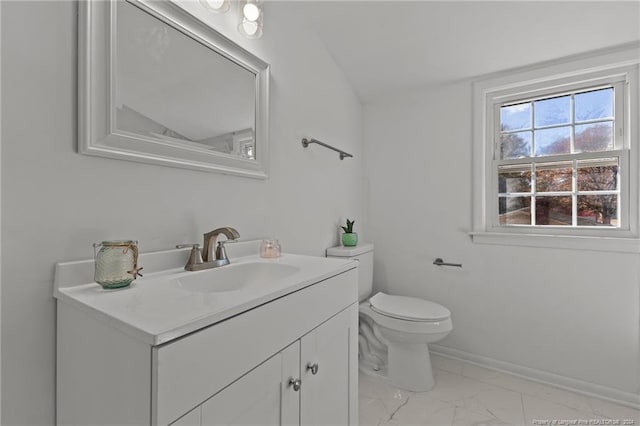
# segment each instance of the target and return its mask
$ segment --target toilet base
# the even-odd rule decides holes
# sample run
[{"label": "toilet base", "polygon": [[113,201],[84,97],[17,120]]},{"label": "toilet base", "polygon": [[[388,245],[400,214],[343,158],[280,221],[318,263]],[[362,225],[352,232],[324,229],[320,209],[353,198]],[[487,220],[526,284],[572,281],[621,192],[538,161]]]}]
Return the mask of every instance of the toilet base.
[{"label": "toilet base", "polygon": [[388,376],[397,387],[416,392],[423,392],[431,390],[435,385],[428,346],[427,344],[402,344],[400,345],[390,345],[388,349]]},{"label": "toilet base", "polygon": [[435,384],[428,347],[426,344],[394,346],[389,348],[388,357],[388,364],[384,365],[375,365],[362,359],[359,362],[359,371],[384,383],[397,388],[414,392],[425,392],[431,390]]}]

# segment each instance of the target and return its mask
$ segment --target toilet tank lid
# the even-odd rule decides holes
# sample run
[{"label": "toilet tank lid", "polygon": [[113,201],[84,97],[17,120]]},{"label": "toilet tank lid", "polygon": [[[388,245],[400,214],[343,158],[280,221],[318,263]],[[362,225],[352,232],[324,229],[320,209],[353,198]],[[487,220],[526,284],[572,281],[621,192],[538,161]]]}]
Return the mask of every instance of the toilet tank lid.
[{"label": "toilet tank lid", "polygon": [[326,256],[337,257],[353,257],[365,253],[373,251],[374,247],[373,243],[364,243],[360,242],[357,246],[353,247],[337,246],[326,249]]},{"label": "toilet tank lid", "polygon": [[437,321],[444,320],[450,317],[450,311],[442,305],[423,299],[412,297],[390,295],[379,292],[372,296],[369,301],[372,309],[378,313],[396,318],[417,321]]}]

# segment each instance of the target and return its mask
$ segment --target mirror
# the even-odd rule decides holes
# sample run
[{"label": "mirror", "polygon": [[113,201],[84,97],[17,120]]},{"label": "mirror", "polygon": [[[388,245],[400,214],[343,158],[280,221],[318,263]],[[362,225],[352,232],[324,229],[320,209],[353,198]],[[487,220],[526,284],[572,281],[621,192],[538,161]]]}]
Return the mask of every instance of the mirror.
[{"label": "mirror", "polygon": [[260,178],[267,178],[268,132],[268,98],[269,65],[215,31],[176,5],[166,1],[117,0],[108,2],[79,2],[79,152],[86,154]]}]

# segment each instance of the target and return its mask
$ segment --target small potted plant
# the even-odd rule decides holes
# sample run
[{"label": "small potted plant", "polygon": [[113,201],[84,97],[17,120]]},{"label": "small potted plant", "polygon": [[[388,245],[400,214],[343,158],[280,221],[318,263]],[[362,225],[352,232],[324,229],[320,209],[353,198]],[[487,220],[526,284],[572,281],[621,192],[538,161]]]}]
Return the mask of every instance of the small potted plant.
[{"label": "small potted plant", "polygon": [[357,245],[358,239],[358,234],[353,231],[353,226],[356,220],[352,220],[346,219],[346,226],[340,226],[345,231],[342,235],[342,242],[344,246],[349,247],[353,247]]}]

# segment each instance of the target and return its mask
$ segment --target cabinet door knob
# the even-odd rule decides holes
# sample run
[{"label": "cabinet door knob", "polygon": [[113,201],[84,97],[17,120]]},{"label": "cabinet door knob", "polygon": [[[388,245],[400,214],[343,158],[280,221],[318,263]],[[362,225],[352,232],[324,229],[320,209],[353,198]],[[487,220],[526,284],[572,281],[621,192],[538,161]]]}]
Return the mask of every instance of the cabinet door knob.
[{"label": "cabinet door knob", "polygon": [[301,381],[298,377],[298,379],[294,379],[293,377],[289,379],[289,386],[292,386],[294,391],[299,391],[301,386]]},{"label": "cabinet door knob", "polygon": [[310,370],[313,375],[316,375],[318,371],[318,367],[319,369],[318,363],[308,363],[306,368],[308,372]]}]

